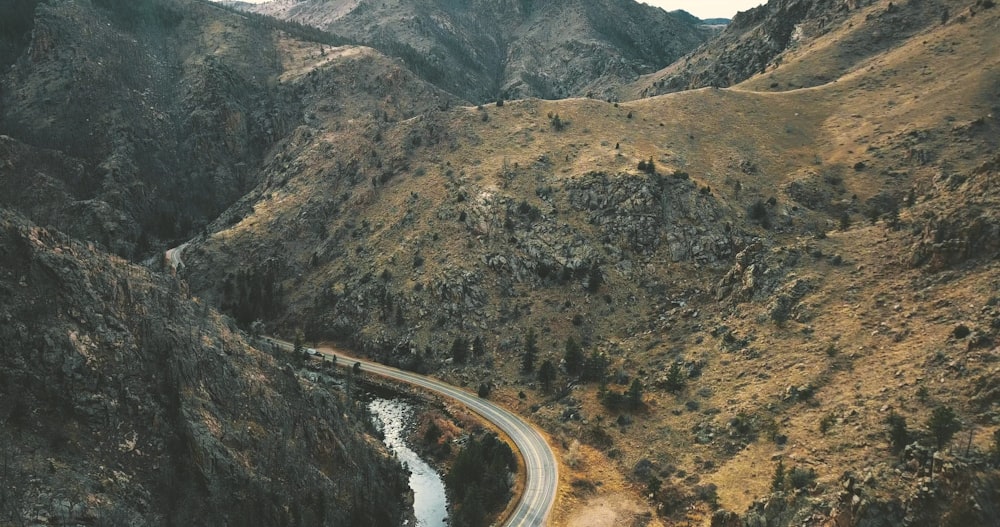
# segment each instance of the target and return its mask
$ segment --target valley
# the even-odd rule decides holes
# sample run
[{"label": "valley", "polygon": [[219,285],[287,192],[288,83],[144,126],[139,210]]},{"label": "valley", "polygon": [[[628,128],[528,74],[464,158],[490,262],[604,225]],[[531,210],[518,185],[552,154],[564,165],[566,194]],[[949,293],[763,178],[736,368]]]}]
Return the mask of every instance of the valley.
[{"label": "valley", "polygon": [[[273,525],[400,524],[406,500],[402,471],[363,425],[364,414],[343,390],[317,383],[282,350],[260,344],[264,334],[357,355],[367,371],[391,371],[447,385],[474,410],[482,403],[516,415],[537,446],[514,440],[529,466],[544,443],[555,464],[528,472],[529,497],[537,473],[553,506],[523,513],[525,526],[710,525],[989,525],[1000,513],[1000,346],[1000,193],[994,180],[1000,171],[1000,8],[985,0],[773,0],[712,31],[692,17],[626,2],[285,1],[249,6],[185,0],[144,0],[127,9],[112,0],[39,2],[26,39],[3,38],[0,104],[0,172],[3,233],[0,248],[4,360],[0,363],[4,452],[17,457],[18,495],[0,494],[0,525],[16,525],[28,513],[80,525],[121,512],[130,524],[183,523],[177,504],[230,521],[255,515]],[[164,468],[165,458],[180,489],[167,500],[127,493],[107,478],[151,489]],[[391,505],[382,517],[360,520],[362,495]],[[229,396],[260,382],[265,403]],[[276,481],[319,489],[292,499]],[[47,458],[60,469],[38,477]],[[482,13],[500,22],[483,29]]]}]

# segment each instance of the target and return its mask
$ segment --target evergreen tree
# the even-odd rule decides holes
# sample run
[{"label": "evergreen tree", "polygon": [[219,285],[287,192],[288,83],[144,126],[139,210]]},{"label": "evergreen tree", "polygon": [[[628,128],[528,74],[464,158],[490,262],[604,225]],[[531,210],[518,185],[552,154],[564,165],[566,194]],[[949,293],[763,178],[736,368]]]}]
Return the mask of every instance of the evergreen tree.
[{"label": "evergreen tree", "polygon": [[604,382],[607,374],[608,362],[607,358],[594,349],[584,362],[582,380],[590,382]]},{"label": "evergreen tree", "polygon": [[482,357],[485,353],[485,346],[482,337],[479,335],[477,335],[474,340],[472,345],[473,355],[477,357]]},{"label": "evergreen tree", "polygon": [[547,359],[541,364],[538,374],[538,379],[541,384],[545,392],[551,391],[552,384],[556,378],[556,369],[551,360]]},{"label": "evergreen tree", "polygon": [[638,409],[643,405],[642,396],[643,389],[642,382],[636,377],[632,382],[627,393],[627,396],[629,407],[634,410]]},{"label": "evergreen tree", "polygon": [[674,362],[669,369],[666,381],[666,389],[672,393],[679,393],[684,387],[686,380],[679,363]]},{"label": "evergreen tree", "polygon": [[940,406],[935,408],[928,421],[928,427],[935,439],[938,449],[941,449],[949,443],[953,436],[961,429],[961,425],[955,412],[949,406]]},{"label": "evergreen tree", "polygon": [[525,346],[524,353],[522,357],[522,371],[525,373],[531,373],[534,369],[534,365],[537,355],[537,340],[535,332],[533,328],[529,328],[528,332],[525,338]]},{"label": "evergreen tree", "polygon": [[571,375],[579,375],[583,368],[584,356],[580,347],[572,336],[566,339],[565,348],[564,359],[567,372]]},{"label": "evergreen tree", "polygon": [[785,484],[785,471],[782,458],[779,458],[778,463],[775,468],[775,472],[772,478],[771,486],[771,490],[775,492],[784,490]]},{"label": "evergreen tree", "polygon": [[597,293],[603,283],[603,275],[599,267],[595,263],[589,270],[587,286],[588,293]]},{"label": "evergreen tree", "polygon": [[454,362],[458,364],[464,364],[467,359],[469,348],[468,341],[463,337],[459,335],[453,342],[451,349],[451,354]]}]

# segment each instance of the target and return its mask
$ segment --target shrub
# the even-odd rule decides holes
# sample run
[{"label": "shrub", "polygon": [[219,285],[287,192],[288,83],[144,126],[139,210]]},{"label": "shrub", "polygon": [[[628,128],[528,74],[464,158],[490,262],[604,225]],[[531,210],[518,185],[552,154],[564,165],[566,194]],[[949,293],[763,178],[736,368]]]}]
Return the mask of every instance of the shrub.
[{"label": "shrub", "polygon": [[558,114],[554,114],[550,119],[550,123],[553,129],[557,131],[562,131],[568,124],[568,122],[562,120]]},{"label": "shrub", "polygon": [[832,427],[835,422],[835,416],[831,413],[824,416],[821,420],[819,426],[819,430],[821,434],[825,435]]},{"label": "shrub", "polygon": [[793,467],[788,473],[787,478],[789,485],[795,489],[804,489],[814,485],[817,476],[815,470],[811,468],[805,469],[798,467]]}]

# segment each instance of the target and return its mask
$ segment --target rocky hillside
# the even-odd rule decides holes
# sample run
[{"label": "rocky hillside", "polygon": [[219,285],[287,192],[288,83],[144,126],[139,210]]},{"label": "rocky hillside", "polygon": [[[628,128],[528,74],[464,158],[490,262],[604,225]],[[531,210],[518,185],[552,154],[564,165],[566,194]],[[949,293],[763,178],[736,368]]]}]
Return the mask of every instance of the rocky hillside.
[{"label": "rocky hillside", "polygon": [[370,435],[362,416],[344,396],[298,377],[285,358],[255,349],[229,321],[189,294],[181,281],[128,264],[6,211],[0,211],[0,289],[3,293],[0,372],[0,524],[119,525],[401,525],[408,488],[401,468]]},{"label": "rocky hillside", "polygon": [[578,96],[606,98],[619,86],[665,66],[705,41],[713,33],[696,19],[629,0],[567,1],[476,0],[463,3],[439,0],[304,0],[282,0],[260,4],[243,4],[244,8],[321,28],[402,59],[411,70],[432,83],[467,100],[481,102],[504,98],[540,97],[550,99]]},{"label": "rocky hillside", "polygon": [[300,118],[295,99],[277,82],[283,66],[275,29],[253,25],[241,16],[225,12],[211,3],[189,0],[95,0],[82,2],[15,2],[17,18],[4,17],[0,55],[0,132],[3,136],[3,204],[20,209],[41,224],[52,225],[128,258],[147,255],[166,241],[186,238],[255,185],[256,169],[268,147],[287,133]]},{"label": "rocky hillside", "polygon": [[[517,101],[473,107],[440,107],[353,134],[328,115],[300,128],[265,165],[261,184],[184,252],[184,277],[198,293],[248,324],[258,318],[279,334],[303,329],[310,340],[337,340],[387,362],[429,371],[460,384],[496,383],[494,394],[545,427],[565,450],[567,495],[557,509],[555,524],[583,525],[620,495],[654,497],[615,512],[622,518],[650,510],[649,524],[694,521],[747,521],[784,525],[833,521],[925,524],[954,519],[987,526],[995,508],[996,473],[989,458],[999,420],[994,377],[997,348],[995,209],[1000,67],[996,26],[1000,12],[977,1],[921,2],[860,5],[800,53],[786,55],[781,67],[729,89],[702,89],[618,104],[589,100]],[[829,73],[836,47],[884,14],[918,10],[952,13],[908,37],[905,32],[835,78],[809,89],[773,89]],[[953,411],[962,434],[939,444],[929,420],[938,408]],[[546,359],[557,366],[555,379],[541,380],[535,372]],[[638,380],[642,405],[623,404],[633,380]],[[892,414],[905,419],[905,435],[887,435]],[[611,473],[622,477],[622,486],[601,485]],[[779,459],[789,475],[772,482]],[[536,362],[523,368],[531,348]]]},{"label": "rocky hillside", "polygon": [[768,79],[760,88],[779,91],[814,86],[830,82],[852,71],[868,67],[872,58],[933,27],[948,23],[954,17],[971,16],[986,4],[981,2],[963,13],[965,7],[942,1],[918,2],[885,2],[869,0],[771,0],[767,4],[738,14],[720,35],[665,69],[643,78],[626,91],[625,97],[644,97],[709,86],[722,87],[732,86],[755,76]]}]

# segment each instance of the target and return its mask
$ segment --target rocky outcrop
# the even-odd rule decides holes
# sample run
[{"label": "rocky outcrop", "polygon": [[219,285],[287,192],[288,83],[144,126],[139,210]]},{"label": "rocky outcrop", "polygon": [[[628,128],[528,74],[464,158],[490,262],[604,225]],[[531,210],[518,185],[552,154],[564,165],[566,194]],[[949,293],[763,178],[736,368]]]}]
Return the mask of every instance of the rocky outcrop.
[{"label": "rocky outcrop", "polygon": [[4,350],[0,363],[0,523],[80,525],[400,525],[406,484],[401,467],[379,448],[349,399],[299,378],[281,355],[256,350],[228,320],[187,295],[184,284],[95,251],[58,233],[32,225],[20,217],[0,209],[0,343]]},{"label": "rocky outcrop", "polygon": [[935,182],[934,200],[921,209],[919,225],[922,225],[918,241],[914,245],[911,261],[912,265],[933,270],[940,270],[959,265],[967,261],[996,259],[1000,254],[1000,204],[996,180],[1000,175],[1000,156],[980,166],[968,177],[958,174],[940,178]]}]

